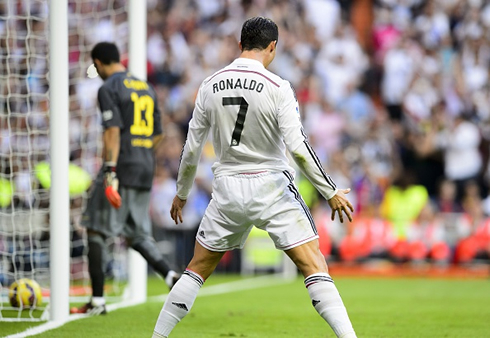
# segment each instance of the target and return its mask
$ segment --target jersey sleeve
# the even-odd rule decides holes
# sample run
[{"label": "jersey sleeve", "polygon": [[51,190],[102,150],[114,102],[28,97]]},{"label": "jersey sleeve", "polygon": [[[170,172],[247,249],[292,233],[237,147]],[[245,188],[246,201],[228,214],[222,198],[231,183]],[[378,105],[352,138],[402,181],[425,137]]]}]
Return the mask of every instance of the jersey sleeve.
[{"label": "jersey sleeve", "polygon": [[287,84],[283,84],[280,89],[278,115],[278,122],[287,148],[295,162],[305,176],[315,187],[322,195],[327,200],[333,197],[338,191],[336,186],[332,179],[325,171],[319,159],[310,144],[301,122],[298,102],[294,90],[287,80]]},{"label": "jersey sleeve", "polygon": [[187,199],[196,175],[197,167],[205,142],[209,133],[210,125],[203,106],[203,85],[201,85],[197,96],[191,121],[189,123],[187,138],[182,151],[177,181],[177,195],[180,199],[185,200]]},{"label": "jersey sleeve", "polygon": [[101,86],[98,92],[98,100],[100,109],[102,113],[102,124],[105,130],[110,127],[116,127],[123,128],[123,122],[120,110],[118,105],[117,98],[114,91],[113,91],[107,86]]}]

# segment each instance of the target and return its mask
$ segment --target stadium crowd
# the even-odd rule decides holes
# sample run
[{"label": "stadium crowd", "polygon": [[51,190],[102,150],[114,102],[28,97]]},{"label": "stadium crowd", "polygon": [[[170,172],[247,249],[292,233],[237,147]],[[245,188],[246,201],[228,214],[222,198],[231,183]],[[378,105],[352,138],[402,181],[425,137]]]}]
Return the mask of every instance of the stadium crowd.
[{"label": "stadium crowd", "polygon": [[[148,0],[148,77],[158,94],[166,138],[156,153],[158,164],[152,195],[151,213],[157,238],[171,232],[187,233],[179,239],[178,250],[192,251],[192,237],[210,197],[214,155],[210,144],[206,145],[196,180],[197,184],[184,211],[184,226],[175,227],[169,215],[181,149],[192,112],[195,95],[202,80],[237,57],[239,29],[246,18],[257,15],[270,16],[279,26],[278,54],[269,69],[290,81],[296,90],[304,126],[313,147],[335,182],[342,187],[352,187],[350,198],[355,206],[354,222],[346,226],[329,220],[329,208],[298,171],[297,181],[305,200],[312,210],[321,238],[322,250],[327,257],[352,262],[374,257],[386,257],[400,262],[429,260],[442,265],[471,263],[475,258],[488,258],[490,250],[489,146],[490,136],[490,0],[394,0],[360,1],[314,0]],[[11,7],[0,3],[0,97],[1,103],[0,147],[3,178],[15,183],[14,203],[18,206],[39,208],[45,205],[44,187],[33,188],[36,178],[31,169],[37,162],[48,160],[47,47],[47,5],[41,1],[29,6],[28,1],[16,0]],[[69,0],[70,122],[71,161],[94,176],[100,166],[99,120],[95,96],[102,81],[86,78],[85,72],[90,62],[89,49],[100,40],[115,41],[123,53],[127,52],[127,25],[126,0],[75,1]],[[358,3],[367,3],[369,11],[360,14],[372,19],[367,32],[353,25]],[[74,202],[74,209],[83,207],[83,203]],[[5,15],[13,10],[17,17]]]}]

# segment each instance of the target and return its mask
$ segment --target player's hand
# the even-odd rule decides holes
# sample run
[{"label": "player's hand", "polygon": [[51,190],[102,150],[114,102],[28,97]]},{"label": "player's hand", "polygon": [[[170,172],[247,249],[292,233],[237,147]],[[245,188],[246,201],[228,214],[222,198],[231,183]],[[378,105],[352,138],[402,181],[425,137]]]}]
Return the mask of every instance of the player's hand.
[{"label": "player's hand", "polygon": [[348,200],[345,195],[349,193],[351,189],[339,189],[336,195],[334,195],[330,200],[329,198],[328,203],[332,210],[331,217],[332,222],[335,218],[335,214],[338,213],[340,222],[343,223],[343,212],[352,223],[352,217],[351,212],[354,212],[354,209],[352,205]]},{"label": "player's hand", "polygon": [[104,172],[104,188],[106,197],[111,205],[113,207],[117,209],[121,206],[121,198],[118,192],[118,187],[119,183],[116,172],[116,167],[112,165],[106,165]]},{"label": "player's hand", "polygon": [[185,205],[187,200],[183,200],[181,199],[177,196],[175,196],[173,200],[172,205],[170,211],[171,218],[174,220],[175,224],[182,223],[183,221],[182,210]]}]

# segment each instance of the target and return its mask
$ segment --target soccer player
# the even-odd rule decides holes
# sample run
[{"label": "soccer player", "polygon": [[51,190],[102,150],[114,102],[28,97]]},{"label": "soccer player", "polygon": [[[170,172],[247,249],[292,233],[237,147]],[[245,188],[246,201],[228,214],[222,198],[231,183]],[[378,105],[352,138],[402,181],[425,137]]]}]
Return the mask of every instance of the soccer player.
[{"label": "soccer player", "polygon": [[170,268],[158,249],[152,236],[149,212],[150,191],[152,184],[155,166],[154,150],[162,138],[162,127],[155,93],[152,87],[145,81],[141,81],[130,74],[120,62],[119,52],[115,44],[101,41],[92,50],[91,55],[97,72],[104,81],[98,92],[98,102],[102,113],[103,135],[103,154],[104,164],[96,180],[83,217],[83,222],[87,229],[88,237],[88,251],[89,271],[92,287],[92,300],[79,308],[72,308],[71,313],[105,314],[106,310],[103,295],[105,268],[105,238],[121,235],[126,237],[130,246],[137,251],[146,259],[153,269],[164,277],[167,285],[171,288],[180,275]]},{"label": "soccer player", "polygon": [[155,325],[153,338],[167,337],[175,326],[191,309],[200,288],[211,274],[226,251],[242,247],[253,225],[267,231],[278,249],[285,251],[305,277],[305,284],[315,309],[328,323],[338,337],[350,338],[356,336],[344,305],[328,270],[324,256],[320,253],[317,231],[309,210],[303,201],[293,181],[294,173],[285,154],[286,148],[301,170],[327,200],[332,210],[331,219],[337,214],[342,223],[345,215],[351,221],[353,208],[345,196],[349,189],[338,189],[322,167],[305,134],[301,124],[298,103],[290,83],[265,69],[275,58],[278,36],[278,27],[272,20],[262,17],[249,18],[242,26],[240,43],[241,55],[233,63],[204,80],[199,89],[179,169],[176,194],[170,212],[176,224],[182,221],[182,211],[192,185],[203,146],[210,130],[217,159],[214,165],[213,195],[197,232],[194,256],[182,276],[169,293]]}]

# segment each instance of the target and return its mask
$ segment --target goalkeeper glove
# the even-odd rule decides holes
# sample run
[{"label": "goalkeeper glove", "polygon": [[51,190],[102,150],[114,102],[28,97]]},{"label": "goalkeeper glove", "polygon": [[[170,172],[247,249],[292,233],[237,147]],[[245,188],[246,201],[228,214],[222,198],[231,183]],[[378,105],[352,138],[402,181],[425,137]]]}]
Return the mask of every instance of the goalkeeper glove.
[{"label": "goalkeeper glove", "polygon": [[106,162],[104,172],[104,183],[105,193],[106,197],[111,205],[113,207],[117,209],[121,206],[121,198],[118,192],[118,186],[119,182],[117,177],[115,164],[111,162]]}]

